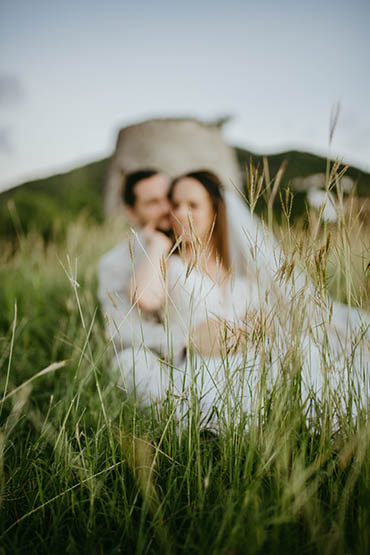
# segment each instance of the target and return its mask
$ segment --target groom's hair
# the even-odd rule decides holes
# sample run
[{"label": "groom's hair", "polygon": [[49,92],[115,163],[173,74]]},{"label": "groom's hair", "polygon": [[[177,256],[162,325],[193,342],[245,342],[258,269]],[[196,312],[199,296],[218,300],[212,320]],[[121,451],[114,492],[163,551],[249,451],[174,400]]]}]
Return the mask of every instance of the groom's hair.
[{"label": "groom's hair", "polygon": [[135,190],[135,185],[142,180],[147,179],[162,172],[159,171],[159,170],[151,168],[147,168],[126,174],[123,186],[123,193],[122,195],[124,203],[129,206],[134,206],[136,201]]},{"label": "groom's hair", "polygon": [[199,171],[190,172],[177,178],[172,182],[169,193],[169,199],[171,200],[174,188],[176,184],[180,179],[187,178],[191,178],[197,180],[207,191],[212,201],[215,214],[215,220],[212,234],[217,254],[222,264],[226,270],[230,270],[230,260],[228,238],[228,232],[225,202],[223,196],[223,186],[221,181],[217,175],[208,170],[197,170]]}]

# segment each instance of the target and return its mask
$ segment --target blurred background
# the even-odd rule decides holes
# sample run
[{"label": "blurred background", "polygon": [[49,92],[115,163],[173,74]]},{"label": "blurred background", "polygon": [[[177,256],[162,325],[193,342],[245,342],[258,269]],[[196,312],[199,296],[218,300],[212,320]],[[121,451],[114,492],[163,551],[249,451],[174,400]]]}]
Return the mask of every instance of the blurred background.
[{"label": "blurred background", "polygon": [[[64,171],[107,157],[113,152],[119,128],[147,118],[167,116],[184,116],[210,120],[231,115],[223,130],[228,142],[257,153],[273,154],[295,148],[324,156],[339,157],[365,171],[370,171],[370,76],[368,72],[370,4],[367,0],[310,2],[237,1],[142,2],[77,0],[64,2],[1,0],[0,8],[0,191],[26,181]],[[333,140],[329,147],[329,118],[339,112],[339,116]]]},{"label": "blurred background", "polygon": [[[343,385],[351,395],[344,407],[341,387],[322,406],[315,396],[301,404],[299,367],[306,351],[306,331],[300,340],[301,314],[297,314],[297,328],[276,360],[282,367],[283,382],[268,392],[262,379],[256,400],[256,414],[245,414],[239,425],[230,421],[229,432],[217,440],[201,435],[197,410],[189,418],[189,433],[179,433],[170,399],[144,415],[116,385],[110,371],[113,352],[104,336],[104,315],[97,296],[97,268],[101,256],[129,235],[125,217],[108,217],[103,208],[119,130],[125,137],[139,126],[150,139],[147,125],[131,125],[158,118],[185,118],[182,123],[212,122],[240,173],[249,205],[272,229],[284,253],[277,279],[282,280],[295,269],[315,283],[314,301],[321,307],[327,293],[337,300],[370,311],[370,151],[369,0],[189,1],[0,0],[0,512],[0,553],[104,553],[246,553],[313,553],[342,555],[370,553],[370,433],[368,411],[360,389],[370,387],[366,372],[357,380],[355,349],[361,338],[353,336],[353,352],[343,368]],[[165,131],[166,146],[151,140],[147,150],[151,156],[154,145],[172,163],[171,139]],[[326,339],[321,350],[326,374],[331,358]],[[122,186],[122,162],[116,161],[117,184]],[[268,349],[261,359],[261,370],[271,362]],[[146,455],[152,444],[156,446],[153,462]],[[352,166],[348,169],[334,162],[337,157]],[[203,131],[213,126],[194,123]],[[266,333],[266,345],[274,345]]]}]

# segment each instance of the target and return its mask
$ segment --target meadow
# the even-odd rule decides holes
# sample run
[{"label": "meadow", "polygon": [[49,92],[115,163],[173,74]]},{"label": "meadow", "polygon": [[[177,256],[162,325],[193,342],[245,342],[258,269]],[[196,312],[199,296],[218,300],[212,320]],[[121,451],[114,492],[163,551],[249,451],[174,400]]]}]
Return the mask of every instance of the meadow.
[{"label": "meadow", "polygon": [[[110,371],[111,347],[104,337],[104,321],[98,305],[96,268],[100,256],[124,237],[128,230],[123,219],[107,222],[93,221],[82,212],[65,229],[55,221],[55,235],[46,236],[34,226],[31,230],[17,226],[16,206],[11,208],[17,237],[0,241],[0,553],[201,553],[254,554],[277,553],[362,554],[370,552],[370,429],[366,405],[352,391],[351,402],[357,405],[357,417],[353,419],[351,407],[334,404],[335,390],[322,405],[310,398],[314,411],[299,396],[299,371],[290,379],[288,371],[273,392],[261,385],[253,419],[247,415],[214,436],[203,434],[196,400],[183,425],[176,422],[171,398],[145,412],[119,389]],[[370,261],[370,224],[349,208],[335,223],[326,224],[313,212],[291,223],[292,196],[285,192],[280,199],[282,210],[277,224],[270,209],[265,215],[291,262],[307,270],[319,289],[327,291],[337,299],[370,310],[370,278],[367,266]],[[252,210],[257,196],[269,190],[263,183],[260,190],[249,190]],[[296,359],[293,351],[287,367]]]}]

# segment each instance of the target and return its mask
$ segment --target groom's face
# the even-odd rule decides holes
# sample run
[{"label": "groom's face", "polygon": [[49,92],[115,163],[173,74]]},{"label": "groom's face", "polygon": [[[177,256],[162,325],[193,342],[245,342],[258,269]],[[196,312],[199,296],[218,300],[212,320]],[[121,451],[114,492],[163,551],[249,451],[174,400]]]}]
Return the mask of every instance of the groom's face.
[{"label": "groom's face", "polygon": [[168,194],[170,185],[170,178],[163,174],[157,174],[137,182],[134,188],[135,202],[133,207],[129,207],[132,218],[136,224],[142,227],[149,225],[157,229],[165,231],[170,230],[170,206],[168,198]]}]

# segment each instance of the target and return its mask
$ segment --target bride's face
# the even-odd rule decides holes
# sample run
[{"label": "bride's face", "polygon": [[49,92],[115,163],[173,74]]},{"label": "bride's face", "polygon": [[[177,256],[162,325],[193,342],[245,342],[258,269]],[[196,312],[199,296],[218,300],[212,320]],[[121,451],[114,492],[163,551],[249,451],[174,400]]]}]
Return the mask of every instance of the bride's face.
[{"label": "bride's face", "polygon": [[215,213],[210,195],[201,183],[193,178],[184,177],[175,184],[171,197],[172,208],[171,215],[172,225],[174,232],[177,237],[182,236],[185,241],[190,242],[196,237],[203,243],[207,241],[213,225],[215,217]]}]

